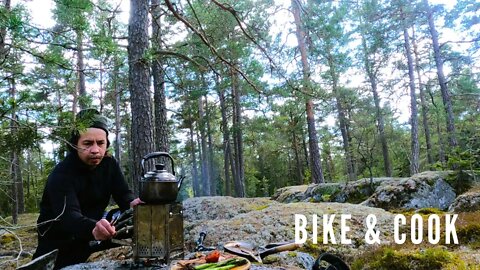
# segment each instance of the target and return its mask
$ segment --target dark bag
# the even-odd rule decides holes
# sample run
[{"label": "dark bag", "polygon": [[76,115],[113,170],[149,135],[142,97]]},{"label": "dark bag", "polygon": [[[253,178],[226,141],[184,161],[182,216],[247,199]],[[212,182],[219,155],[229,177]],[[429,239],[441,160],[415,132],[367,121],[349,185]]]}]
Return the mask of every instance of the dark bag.
[{"label": "dark bag", "polygon": [[[312,270],[350,270],[349,266],[341,259],[338,257],[332,254],[328,253],[322,253],[317,259],[314,264],[312,268]],[[325,264],[329,265],[325,267],[324,266]]]}]

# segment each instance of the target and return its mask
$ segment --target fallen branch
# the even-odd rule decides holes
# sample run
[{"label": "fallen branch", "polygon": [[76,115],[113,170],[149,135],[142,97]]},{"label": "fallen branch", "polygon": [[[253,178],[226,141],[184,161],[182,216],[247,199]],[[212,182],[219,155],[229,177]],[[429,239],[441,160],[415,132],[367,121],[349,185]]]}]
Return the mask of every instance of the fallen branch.
[{"label": "fallen branch", "polygon": [[0,262],[0,266],[10,262],[15,262],[17,268],[19,266],[18,264],[21,256],[24,251],[23,252],[23,247],[21,239],[19,238],[17,234],[16,234],[12,231],[8,229],[4,228],[1,229],[3,229],[14,236],[17,240],[19,242],[19,246],[20,250],[17,254],[17,256],[13,259],[7,260],[1,263]]}]

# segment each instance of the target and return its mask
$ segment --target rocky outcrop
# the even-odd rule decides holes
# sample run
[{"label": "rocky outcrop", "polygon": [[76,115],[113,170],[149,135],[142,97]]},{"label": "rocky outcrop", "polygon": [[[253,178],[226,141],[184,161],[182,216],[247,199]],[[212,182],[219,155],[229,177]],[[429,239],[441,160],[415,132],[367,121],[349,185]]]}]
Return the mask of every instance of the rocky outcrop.
[{"label": "rocky outcrop", "polygon": [[461,195],[457,197],[450,207],[448,211],[459,212],[471,212],[480,211],[480,191],[471,191],[473,192],[468,192]]},{"label": "rocky outcrop", "polygon": [[373,207],[379,207],[385,209],[408,209],[437,208],[446,211],[455,199],[456,195],[454,189],[445,181],[449,173],[435,172],[424,172],[416,175],[409,178],[405,178],[395,182],[389,182],[378,187],[373,194],[365,201],[361,204]]},{"label": "rocky outcrop", "polygon": [[297,186],[293,188],[287,187],[288,188],[279,189],[272,199],[286,203],[294,201],[315,202],[340,202],[355,203],[373,207],[379,207],[387,210],[394,209],[418,209],[428,207],[437,208],[445,210],[451,205],[456,196],[455,190],[447,181],[450,172],[437,172],[427,171],[408,178],[382,178],[362,179],[357,181],[344,184],[336,183],[328,183],[306,186]]},{"label": "rocky outcrop", "polygon": [[[290,186],[278,189],[272,196],[271,199],[280,202],[284,203],[299,202],[304,200],[306,196],[305,194],[308,188],[310,187],[307,185],[300,185],[296,186]],[[316,185],[311,185],[314,186],[318,186]]]},{"label": "rocky outcrop", "polygon": [[[208,233],[203,245],[222,247],[226,242],[234,240],[246,241],[261,246],[274,242],[293,241],[295,237],[295,214],[305,215],[308,220],[307,228],[309,243],[306,247],[310,253],[318,253],[322,250],[327,250],[331,248],[341,249],[342,254],[354,256],[365,247],[365,219],[368,214],[373,214],[378,218],[376,227],[381,233],[382,243],[392,243],[393,219],[393,214],[382,209],[347,203],[314,203],[304,202],[285,204],[263,198],[259,198],[201,197],[184,200],[185,234],[186,249],[192,251],[201,231]],[[337,244],[322,245],[322,218],[324,214],[336,216],[333,224]],[[308,259],[303,255],[292,253],[288,256],[282,256],[274,257],[275,264],[282,265],[292,265],[309,269],[303,265]],[[350,214],[352,218],[347,221],[350,230],[347,234],[353,243],[346,245],[340,245],[340,214]],[[318,245],[312,245],[312,215],[318,215]]]},{"label": "rocky outcrop", "polygon": [[309,188],[305,194],[309,202],[318,202],[327,201],[344,203],[343,202],[359,204],[373,194],[377,187],[390,182],[394,183],[398,178],[373,178],[371,179],[363,179],[356,181],[342,184],[336,183],[327,183]]},{"label": "rocky outcrop", "polygon": [[216,197],[202,197],[186,199],[183,203],[184,213],[184,219],[187,221],[195,221],[230,219],[239,215],[267,208],[274,204],[279,203],[268,198],[237,198],[222,196],[218,196]]},{"label": "rocky outcrop", "polygon": [[[333,252],[343,257],[356,258],[370,246],[365,243],[365,219],[368,214],[374,214],[377,218],[376,229],[381,232],[380,236],[383,244],[392,243],[393,219],[394,215],[382,209],[346,203],[314,203],[304,202],[285,204],[266,198],[200,197],[188,199],[183,202],[185,249],[187,258],[193,255],[197,240],[201,232],[206,232],[207,235],[203,243],[206,246],[213,246],[222,250],[225,243],[229,241],[239,240],[249,242],[257,246],[263,246],[269,243],[278,242],[293,241],[295,237],[295,214],[304,215],[307,219],[306,229],[308,233],[307,243],[299,250],[274,254],[268,256],[263,259],[263,264],[253,264],[251,270],[284,269],[311,269],[315,259],[321,252]],[[72,270],[87,269],[121,269],[128,266],[129,260],[119,259],[119,255],[113,250],[101,252],[102,256],[90,258],[93,262],[72,266],[66,269]],[[335,216],[333,224],[335,243],[323,244],[322,225],[323,215]],[[347,238],[351,239],[352,244],[340,244],[340,238],[341,231],[340,218],[341,213],[351,215],[346,224],[350,230],[346,232]],[[312,221],[312,215],[318,215],[318,244],[313,244],[312,239],[313,226]],[[122,251],[118,254],[126,254],[129,252]]]}]

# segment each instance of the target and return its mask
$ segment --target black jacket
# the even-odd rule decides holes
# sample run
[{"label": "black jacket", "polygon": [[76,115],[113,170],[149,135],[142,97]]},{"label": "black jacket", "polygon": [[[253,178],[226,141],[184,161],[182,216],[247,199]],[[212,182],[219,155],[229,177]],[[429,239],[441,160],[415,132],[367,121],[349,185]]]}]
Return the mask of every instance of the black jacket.
[{"label": "black jacket", "polygon": [[38,226],[38,236],[39,244],[35,257],[42,255],[58,247],[61,255],[63,248],[71,248],[71,243],[81,243],[87,245],[89,241],[94,240],[92,231],[97,221],[101,219],[112,196],[122,211],[129,208],[129,204],[134,198],[115,159],[106,156],[96,168],[90,169],[78,157],[77,153],[70,153],[64,160],[57,165],[49,176],[44,191],[40,206],[40,215],[37,222]]}]

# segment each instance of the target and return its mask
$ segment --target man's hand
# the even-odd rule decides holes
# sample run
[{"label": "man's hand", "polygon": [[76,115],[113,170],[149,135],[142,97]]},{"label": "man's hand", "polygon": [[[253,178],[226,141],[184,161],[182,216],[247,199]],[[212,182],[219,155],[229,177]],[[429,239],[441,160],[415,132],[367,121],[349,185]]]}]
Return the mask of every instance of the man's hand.
[{"label": "man's hand", "polygon": [[92,232],[93,235],[95,239],[99,241],[106,240],[113,238],[116,234],[115,227],[110,224],[106,219],[102,219],[97,222],[95,227]]},{"label": "man's hand", "polygon": [[138,198],[134,199],[134,200],[130,202],[130,207],[132,208],[137,205],[139,204],[143,204],[146,203],[142,201]]}]

